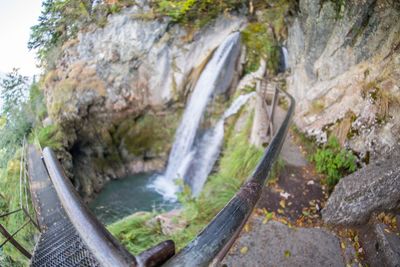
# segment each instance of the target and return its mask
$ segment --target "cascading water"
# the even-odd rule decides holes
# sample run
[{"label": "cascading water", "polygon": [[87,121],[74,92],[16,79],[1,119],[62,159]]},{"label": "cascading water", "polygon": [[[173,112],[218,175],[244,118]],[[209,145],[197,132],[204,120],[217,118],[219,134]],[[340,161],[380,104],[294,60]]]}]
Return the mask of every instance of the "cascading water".
[{"label": "cascading water", "polygon": [[288,51],[286,47],[285,46],[281,46],[280,49],[280,57],[279,72],[285,72],[288,68]]},{"label": "cascading water", "polygon": [[237,98],[234,101],[228,109],[226,110],[221,118],[214,127],[207,132],[202,139],[195,154],[196,161],[190,166],[191,172],[186,182],[190,184],[192,191],[193,196],[198,196],[201,191],[206,180],[219,156],[224,136],[224,121],[229,117],[237,113],[240,109],[255,93],[254,92],[245,95],[241,95]]},{"label": "cascading water", "polygon": [[240,33],[233,33],[224,41],[214,53],[211,59],[206,66],[199,78],[185,110],[182,120],[177,130],[171,152],[169,156],[167,169],[164,174],[157,177],[151,186],[158,192],[164,196],[164,198],[173,200],[176,199],[176,193],[179,189],[175,182],[176,179],[184,177],[195,153],[195,140],[203,115],[210,99],[214,92],[218,91],[223,92],[230,86],[237,57],[238,57],[240,48]]}]

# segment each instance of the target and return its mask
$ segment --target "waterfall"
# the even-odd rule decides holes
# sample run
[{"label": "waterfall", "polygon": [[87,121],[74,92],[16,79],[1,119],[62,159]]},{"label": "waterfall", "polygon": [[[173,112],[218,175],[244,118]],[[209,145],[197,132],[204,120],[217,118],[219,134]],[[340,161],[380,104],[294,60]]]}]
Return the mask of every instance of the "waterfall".
[{"label": "waterfall", "polygon": [[224,123],[227,118],[237,113],[240,109],[255,93],[254,92],[245,95],[241,95],[237,98],[234,101],[229,108],[225,111],[223,115],[214,127],[207,132],[201,140],[200,145],[195,153],[195,159],[196,159],[190,167],[191,172],[188,176],[188,180],[187,183],[189,183],[191,187],[193,196],[197,196],[199,195],[208,176],[211,172],[219,156],[224,137]]},{"label": "waterfall", "polygon": [[240,48],[240,33],[232,33],[217,49],[201,74],[198,80],[184,112],[183,117],[175,135],[175,140],[170,153],[166,170],[164,174],[157,177],[152,185],[156,191],[160,193],[167,199],[176,200],[176,193],[179,189],[174,180],[185,177],[187,171],[195,154],[195,139],[204,113],[211,97],[216,91],[223,92],[230,86],[237,57],[238,57]]},{"label": "waterfall", "polygon": [[280,59],[280,72],[285,72],[288,68],[288,51],[286,47],[285,46],[281,46],[280,49],[281,54]]}]

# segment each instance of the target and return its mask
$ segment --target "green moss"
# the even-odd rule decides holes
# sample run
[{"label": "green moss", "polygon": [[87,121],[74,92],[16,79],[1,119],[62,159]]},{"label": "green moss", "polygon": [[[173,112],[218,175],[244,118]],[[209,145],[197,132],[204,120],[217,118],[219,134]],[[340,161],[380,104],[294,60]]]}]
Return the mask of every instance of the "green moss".
[{"label": "green moss", "polygon": [[324,110],[325,106],[323,100],[319,99],[312,101],[310,110],[308,111],[312,114],[318,114],[322,112]]},{"label": "green moss", "polygon": [[147,114],[137,119],[128,119],[120,123],[113,137],[115,143],[120,143],[132,154],[137,156],[156,155],[167,152],[173,141],[174,133],[179,121],[180,112],[159,116],[151,114]]},{"label": "green moss", "polygon": [[67,112],[69,111],[65,109],[67,101],[73,98],[74,93],[77,83],[77,81],[68,79],[60,82],[54,90],[52,94],[52,100],[48,110],[50,115],[53,117],[57,117],[57,115],[62,111]]},{"label": "green moss", "polygon": [[263,151],[249,144],[248,139],[251,131],[252,121],[252,117],[250,117],[244,130],[240,133],[233,134],[228,138],[219,163],[218,171],[210,176],[202,192],[199,197],[195,199],[191,197],[190,192],[187,188],[180,194],[179,198],[182,204],[182,213],[175,218],[176,221],[186,221],[188,226],[172,235],[163,235],[159,225],[149,222],[156,214],[144,214],[134,215],[114,224],[109,227],[110,231],[132,252],[137,254],[161,241],[168,239],[173,239],[179,251],[182,248],[197,235],[226,204],[233,196],[245,180],[251,173],[262,156]]}]

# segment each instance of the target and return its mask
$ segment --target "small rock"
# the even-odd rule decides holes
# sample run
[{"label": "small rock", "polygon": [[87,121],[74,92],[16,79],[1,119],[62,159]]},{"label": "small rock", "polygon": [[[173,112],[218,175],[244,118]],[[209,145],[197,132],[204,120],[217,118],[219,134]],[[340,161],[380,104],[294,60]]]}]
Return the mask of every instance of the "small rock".
[{"label": "small rock", "polygon": [[171,235],[177,232],[178,231],[182,230],[187,226],[188,222],[181,219],[183,218],[178,217],[182,211],[178,210],[172,210],[172,211],[162,214],[158,215],[155,219],[160,223],[162,233],[166,235]]}]

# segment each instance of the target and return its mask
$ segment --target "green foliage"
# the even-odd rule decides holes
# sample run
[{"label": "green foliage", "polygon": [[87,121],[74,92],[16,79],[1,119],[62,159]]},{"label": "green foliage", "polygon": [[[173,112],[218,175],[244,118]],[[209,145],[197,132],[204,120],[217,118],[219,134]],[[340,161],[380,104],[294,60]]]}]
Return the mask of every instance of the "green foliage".
[{"label": "green foliage", "polygon": [[56,125],[49,125],[51,126],[44,127],[40,127],[34,131],[34,135],[37,139],[39,143],[42,148],[47,147],[49,147],[53,149],[53,150],[57,150],[61,148],[63,144],[63,137],[62,132],[58,126]]},{"label": "green foliage", "polygon": [[245,128],[241,133],[231,134],[226,142],[217,172],[210,176],[203,190],[198,198],[193,198],[188,187],[184,187],[184,189],[179,196],[179,199],[182,204],[182,212],[175,218],[177,222],[183,221],[187,222],[187,226],[183,229],[171,235],[166,235],[162,234],[160,226],[151,219],[157,214],[145,214],[133,215],[122,220],[114,224],[109,227],[110,231],[133,253],[137,254],[163,240],[170,239],[174,240],[178,250],[182,249],[185,245],[195,237],[226,204],[230,200],[253,170],[261,157],[263,152],[259,149],[249,144],[248,139],[251,130],[252,118],[250,118]]},{"label": "green foliage", "polygon": [[317,150],[317,152],[310,158],[315,162],[317,171],[326,175],[326,183],[332,188],[339,180],[343,176],[349,174],[355,171],[357,167],[356,158],[352,152],[346,150],[341,148],[339,142],[333,135],[324,146],[323,148]]},{"label": "green foliage", "polygon": [[103,1],[100,3],[95,4],[96,0],[44,0],[42,4],[42,12],[38,19],[38,23],[31,28],[31,33],[28,45],[28,49],[38,49],[38,57],[44,66],[51,69],[51,62],[46,61],[54,61],[58,57],[60,48],[66,41],[74,39],[79,31],[93,23],[104,25],[104,19],[110,14],[117,13],[124,7],[134,4],[134,0],[124,0],[112,1],[112,4],[108,4],[108,1]]},{"label": "green foliage", "polygon": [[27,89],[28,77],[19,74],[18,69],[14,68],[10,73],[6,74],[6,76],[0,83],[1,92],[0,90],[0,96],[3,102],[1,113],[6,116],[9,116],[14,112],[20,108],[26,97]]},{"label": "green foliage", "polygon": [[31,29],[31,35],[28,44],[28,49],[38,49],[39,58],[44,59],[45,55],[54,47],[60,45],[69,39],[73,39],[76,35],[82,23],[88,20],[88,16],[91,10],[90,9],[93,1],[69,0],[45,0],[42,4],[42,12],[38,19],[38,24],[33,26]]},{"label": "green foliage", "polygon": [[[5,213],[17,209],[20,203],[19,194],[19,173],[21,149],[21,145],[23,138],[31,133],[32,127],[39,124],[39,119],[45,115],[46,111],[43,99],[43,95],[37,83],[33,82],[30,88],[27,82],[27,78],[20,75],[17,70],[12,70],[1,83],[2,85],[1,96],[3,99],[4,107],[0,113],[0,212]],[[12,245],[7,244],[0,253],[0,266],[28,266],[28,261]],[[17,213],[10,216],[0,219],[0,223],[5,226],[8,231],[15,232],[26,220],[22,213]],[[34,244],[33,240],[34,228],[30,224],[17,234],[16,238],[27,250],[32,251]],[[0,244],[3,240],[0,237]],[[35,114],[40,114],[39,118]]]},{"label": "green foliage", "polygon": [[29,109],[29,106],[27,101],[28,89],[29,87],[27,83],[28,81],[27,77],[25,77],[19,74],[16,68],[12,72],[7,74],[5,78],[1,82],[1,91],[0,96],[3,101],[3,108],[0,113],[1,120],[0,129],[0,167],[5,167],[7,163],[13,156],[17,148],[21,144],[23,137],[31,130],[33,119]]},{"label": "green foliage", "polygon": [[109,226],[108,230],[113,233],[114,236],[119,239],[126,248],[132,253],[136,255],[142,252],[150,247],[155,245],[165,240],[165,238],[162,234],[160,226],[157,222],[149,223],[149,219],[150,220],[155,217],[156,213],[138,213],[125,218]]},{"label": "green foliage", "polygon": [[129,152],[137,156],[149,156],[162,153],[168,151],[173,140],[175,130],[179,121],[180,111],[175,112],[161,117],[150,114],[147,114],[137,119],[129,119],[121,122],[113,136],[115,143],[119,143],[122,142]]},{"label": "green foliage", "polygon": [[193,0],[156,0],[154,1],[156,12],[160,15],[165,15],[170,17],[174,23],[179,23],[185,25],[195,26],[202,27],[210,21],[214,19],[223,12],[229,12],[227,11],[237,10],[246,5],[247,1],[241,0],[222,0],[218,1],[208,0],[201,0],[197,1]]},{"label": "green foliage", "polygon": [[[20,150],[17,151],[13,158],[9,160],[7,166],[3,168],[0,168],[0,185],[2,197],[0,197],[0,213],[6,213],[18,209],[20,201],[19,196],[19,184]],[[0,265],[17,267],[20,266],[28,266],[28,260],[8,242],[3,248],[3,261],[0,261]],[[21,230],[14,238],[25,248],[29,251],[33,251],[34,245],[34,235],[36,231],[32,224],[29,224]],[[10,232],[13,233],[20,228],[27,219],[21,211],[12,215],[0,219],[0,223]],[[0,243],[4,242],[4,238],[0,236]]]},{"label": "green foliage", "polygon": [[279,48],[279,40],[285,38],[287,29],[285,23],[285,18],[287,11],[293,7],[293,1],[275,1],[271,0],[269,1],[259,1],[255,4],[260,13],[256,22],[249,23],[247,27],[242,32],[242,40],[247,49],[247,57],[245,67],[245,73],[250,73],[255,71],[259,68],[261,59],[267,60],[267,67],[270,72],[275,73],[278,71],[280,55]]}]

